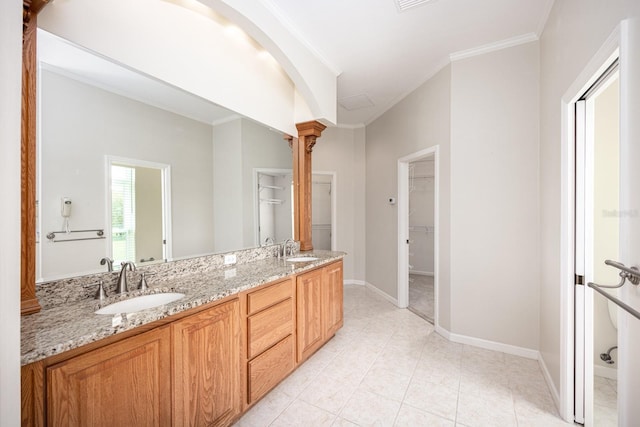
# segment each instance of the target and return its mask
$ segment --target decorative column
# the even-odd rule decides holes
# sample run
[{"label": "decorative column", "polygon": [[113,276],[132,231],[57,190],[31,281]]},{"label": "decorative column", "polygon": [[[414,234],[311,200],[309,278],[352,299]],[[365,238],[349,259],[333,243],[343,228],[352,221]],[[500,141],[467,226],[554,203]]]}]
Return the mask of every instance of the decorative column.
[{"label": "decorative column", "polygon": [[21,286],[21,315],[30,314],[40,311],[40,306],[37,300],[35,291],[36,261],[36,235],[35,213],[36,193],[36,95],[37,63],[36,46],[37,15],[42,8],[46,6],[49,0],[23,0],[22,90],[21,145]]},{"label": "decorative column", "polygon": [[318,138],[326,126],[316,121],[300,123],[295,125],[298,131],[298,138],[288,137],[289,143],[292,148],[293,156],[294,212],[294,239],[300,241],[300,250],[305,251],[313,249],[312,240],[312,150]]}]

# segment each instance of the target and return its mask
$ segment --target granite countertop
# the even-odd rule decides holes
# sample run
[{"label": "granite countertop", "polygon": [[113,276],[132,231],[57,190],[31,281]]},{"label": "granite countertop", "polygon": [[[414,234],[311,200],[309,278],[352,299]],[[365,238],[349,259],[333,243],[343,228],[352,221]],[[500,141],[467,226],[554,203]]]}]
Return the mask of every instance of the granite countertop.
[{"label": "granite countertop", "polygon": [[[110,296],[102,302],[94,299],[89,299],[62,304],[42,310],[38,313],[21,317],[21,365],[25,365],[140,326],[241,292],[252,288],[344,258],[344,252],[322,251],[315,251],[302,255],[318,257],[316,261],[291,263],[281,259],[271,258],[235,265],[194,274],[185,274],[163,281],[158,286],[154,286],[154,276],[148,279],[150,290],[143,292],[130,292],[125,295]],[[123,315],[100,315],[93,313],[99,308],[119,300],[139,295],[159,292],[178,292],[186,294],[182,299],[157,307]],[[122,322],[117,325],[118,316]]]}]

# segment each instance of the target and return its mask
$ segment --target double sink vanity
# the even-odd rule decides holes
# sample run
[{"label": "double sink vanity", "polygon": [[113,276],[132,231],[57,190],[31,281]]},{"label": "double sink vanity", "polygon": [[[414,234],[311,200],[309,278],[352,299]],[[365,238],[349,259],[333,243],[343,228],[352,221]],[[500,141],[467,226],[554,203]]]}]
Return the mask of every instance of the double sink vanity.
[{"label": "double sink vanity", "polygon": [[[343,252],[318,251],[287,259],[277,259],[268,247],[236,252],[238,263],[224,266],[224,254],[196,258],[149,266],[127,274],[134,280],[143,272],[154,274],[148,280],[150,289],[118,295],[112,292],[119,273],[113,272],[62,280],[38,285],[38,298],[42,306],[41,312],[22,318],[22,425],[134,425],[139,426],[230,425],[335,334],[343,322]],[[95,288],[86,286],[102,279],[109,296],[101,301],[94,299]]]}]

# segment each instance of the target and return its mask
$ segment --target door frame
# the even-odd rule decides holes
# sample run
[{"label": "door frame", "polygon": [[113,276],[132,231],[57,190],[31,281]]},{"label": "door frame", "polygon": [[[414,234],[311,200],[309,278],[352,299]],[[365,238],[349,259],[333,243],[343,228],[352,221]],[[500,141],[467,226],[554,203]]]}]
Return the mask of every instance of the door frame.
[{"label": "door frame", "polygon": [[439,144],[431,147],[418,151],[398,159],[397,163],[398,177],[398,195],[397,199],[398,211],[398,251],[397,274],[397,305],[401,308],[407,308],[409,303],[409,246],[406,242],[409,238],[409,163],[432,155],[434,159],[434,320],[434,326],[437,331],[439,327],[439,243],[440,184],[440,167]]},{"label": "door frame", "polygon": [[[575,287],[575,228],[576,168],[575,104],[582,96],[600,77],[616,58],[621,58],[621,27],[619,24],[567,90],[561,100],[561,237],[560,254],[561,258],[559,283],[561,284],[561,299],[560,306],[561,314],[560,347],[560,387],[559,394],[552,388],[552,392],[558,404],[560,414],[565,421],[573,422],[576,397],[574,390],[575,376],[575,358],[574,345],[576,336],[575,307],[576,302]],[[548,383],[553,384],[552,378],[547,378]]]},{"label": "door frame", "polygon": [[113,258],[112,231],[112,209],[111,168],[114,163],[135,167],[141,167],[157,169],[161,170],[161,181],[162,205],[163,211],[162,216],[163,240],[165,243],[163,246],[164,257],[165,261],[173,261],[172,248],[173,245],[172,232],[171,172],[171,165],[167,164],[142,160],[109,155],[105,155],[105,179],[106,197],[105,204],[106,208],[105,217],[105,224],[109,225],[105,228],[106,246],[107,244],[106,252],[108,257]]}]

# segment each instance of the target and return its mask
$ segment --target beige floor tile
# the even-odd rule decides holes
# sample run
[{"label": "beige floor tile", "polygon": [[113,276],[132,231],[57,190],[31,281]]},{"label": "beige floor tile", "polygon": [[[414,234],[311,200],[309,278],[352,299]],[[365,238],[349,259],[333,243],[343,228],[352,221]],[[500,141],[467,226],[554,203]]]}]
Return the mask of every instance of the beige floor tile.
[{"label": "beige floor tile", "polygon": [[289,396],[276,390],[274,390],[265,396],[245,414],[242,417],[235,425],[238,427],[265,427],[270,425],[294,400]]},{"label": "beige floor tile", "polygon": [[495,398],[491,395],[460,392],[457,412],[456,421],[471,427],[477,426],[490,427],[504,427],[517,426],[517,424],[513,402],[509,399],[501,398]]},{"label": "beige floor tile", "polygon": [[404,398],[408,386],[411,379],[411,375],[403,375],[382,367],[370,369],[362,381],[361,387],[369,391],[388,398],[400,401]]},{"label": "beige floor tile", "polygon": [[618,424],[618,420],[617,409],[605,406],[601,406],[596,404],[594,407],[594,425],[600,427],[616,427]]},{"label": "beige floor tile", "polygon": [[448,419],[455,419],[458,400],[458,390],[455,388],[451,388],[441,385],[417,380],[412,378],[403,402],[418,409],[423,410]]},{"label": "beige floor tile", "polygon": [[302,426],[309,427],[327,427],[332,426],[336,418],[335,415],[307,403],[297,400],[290,405],[271,425],[271,427],[298,427]]},{"label": "beige floor tile", "polygon": [[594,403],[599,406],[615,409],[617,408],[617,394],[616,389],[613,388],[606,378],[595,376],[594,379]]},{"label": "beige floor tile", "polygon": [[339,417],[337,417],[332,426],[333,427],[361,427],[356,424],[343,418]]},{"label": "beige floor tile", "polygon": [[359,382],[350,382],[345,380],[319,375],[314,382],[307,387],[300,395],[298,399],[313,405],[337,415],[346,403],[358,386]]},{"label": "beige floor tile", "polygon": [[397,417],[394,426],[399,427],[416,427],[420,426],[439,427],[453,427],[455,423],[451,420],[446,419],[422,410],[403,404]]},{"label": "beige floor tile", "polygon": [[390,399],[368,391],[363,388],[358,388],[349,400],[341,412],[340,416],[360,426],[377,426],[381,427],[392,426],[400,408],[400,401]]},{"label": "beige floor tile", "polygon": [[[369,425],[422,427],[444,425],[465,427],[486,426],[550,427],[572,425],[563,422],[558,416],[554,402],[537,361],[451,342],[434,332],[430,324],[410,311],[398,309],[376,294],[361,286],[346,285],[345,290],[345,325],[336,336],[240,419],[236,426],[251,427],[294,425],[332,425],[340,427],[364,427]],[[596,410],[596,426],[616,425],[614,410],[600,405]],[[597,397],[611,405],[616,397],[615,381],[598,381],[601,388]]]}]

